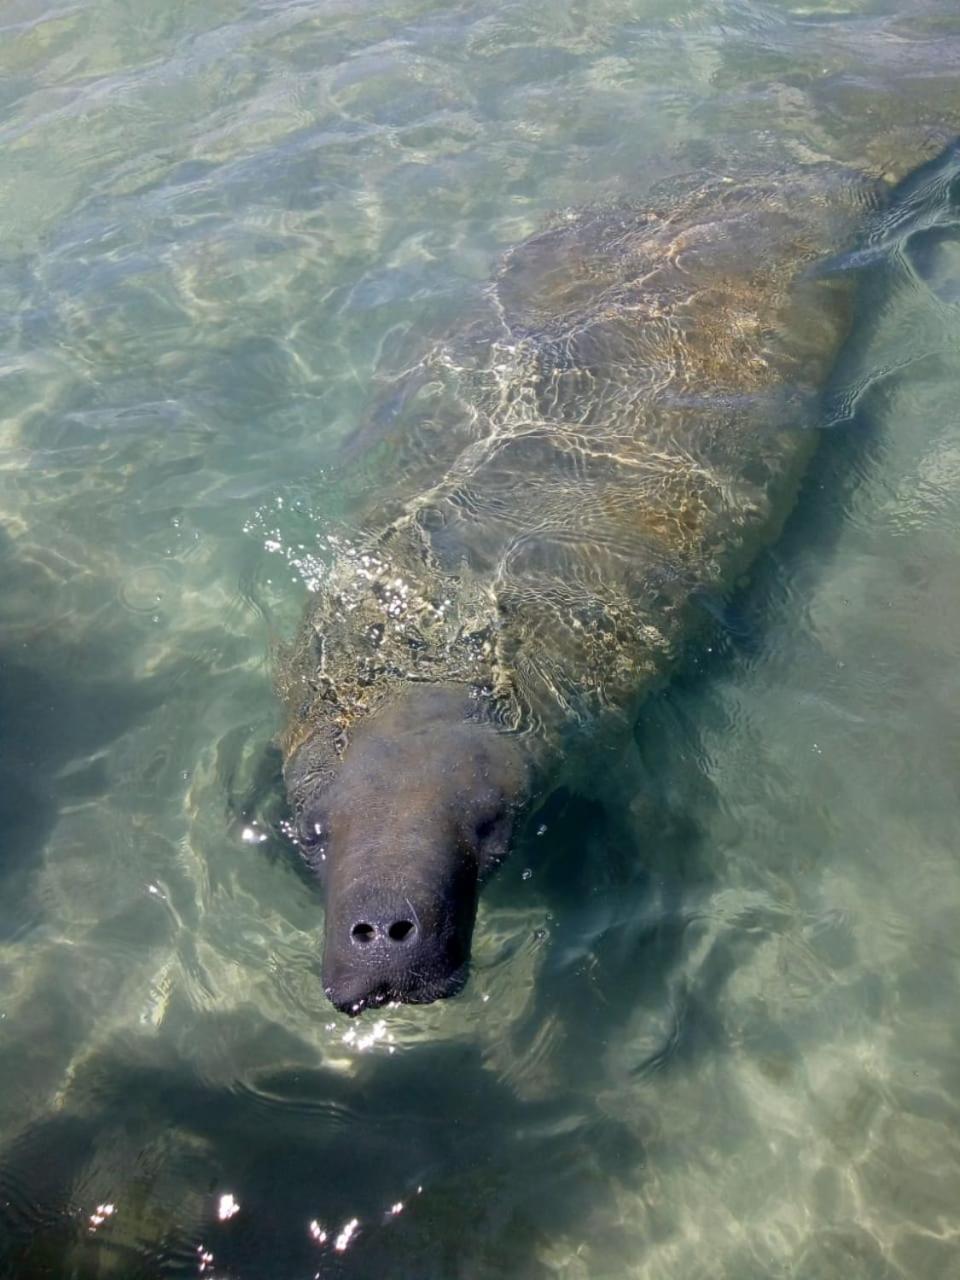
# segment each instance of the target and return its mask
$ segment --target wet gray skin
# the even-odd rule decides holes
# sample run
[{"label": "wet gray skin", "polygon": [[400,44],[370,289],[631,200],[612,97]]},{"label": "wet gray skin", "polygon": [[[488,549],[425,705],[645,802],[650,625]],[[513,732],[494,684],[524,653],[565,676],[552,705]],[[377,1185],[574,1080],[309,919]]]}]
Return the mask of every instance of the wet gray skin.
[{"label": "wet gray skin", "polygon": [[[282,740],[286,784],[304,855],[325,881],[324,988],[337,1008],[353,1013],[389,1000],[426,1002],[455,993],[464,983],[480,884],[507,852],[514,816],[534,787],[545,787],[634,724],[642,699],[666,677],[709,611],[702,602],[723,597],[781,528],[814,448],[820,392],[848,329],[856,272],[813,267],[859,244],[882,244],[884,220],[897,212],[882,184],[829,161],[788,166],[729,156],[722,170],[679,180],[643,205],[584,211],[521,243],[507,255],[478,310],[452,339],[437,344],[387,386],[390,475],[358,523],[332,540],[330,567],[278,676],[289,714]],[[958,162],[952,150],[921,175],[934,183]],[[909,178],[898,193],[910,203]]]},{"label": "wet gray skin", "polygon": [[305,797],[298,815],[297,836],[304,855],[323,883],[327,903],[322,971],[323,988],[335,1007],[351,1014],[392,1001],[423,1003],[458,993],[466,979],[479,887],[507,853],[516,812],[526,789],[527,773],[517,748],[493,727],[477,719],[477,706],[459,688],[415,688],[374,719],[361,724],[334,779],[327,786],[310,786],[310,746],[288,768],[288,787]]}]

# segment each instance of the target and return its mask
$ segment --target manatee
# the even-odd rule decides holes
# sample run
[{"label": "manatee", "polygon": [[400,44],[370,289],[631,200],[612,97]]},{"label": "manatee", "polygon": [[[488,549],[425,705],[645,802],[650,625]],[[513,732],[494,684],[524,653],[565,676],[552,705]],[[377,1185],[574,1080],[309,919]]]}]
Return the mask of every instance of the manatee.
[{"label": "manatee", "polygon": [[[505,254],[482,299],[454,334],[436,342],[392,382],[381,422],[383,484],[350,533],[331,534],[329,566],[280,669],[279,687],[288,712],[281,740],[285,784],[301,854],[325,887],[324,990],[337,1009],[351,1013],[389,1001],[426,1002],[457,993],[466,981],[479,888],[507,855],[518,818],[538,797],[634,726],[643,698],[664,681],[708,613],[702,601],[724,597],[782,527],[816,444],[820,394],[851,322],[857,249],[883,243],[885,195],[880,182],[827,160],[801,165],[761,164],[674,180],[642,202],[567,213]],[[937,163],[955,165],[955,148]]]}]

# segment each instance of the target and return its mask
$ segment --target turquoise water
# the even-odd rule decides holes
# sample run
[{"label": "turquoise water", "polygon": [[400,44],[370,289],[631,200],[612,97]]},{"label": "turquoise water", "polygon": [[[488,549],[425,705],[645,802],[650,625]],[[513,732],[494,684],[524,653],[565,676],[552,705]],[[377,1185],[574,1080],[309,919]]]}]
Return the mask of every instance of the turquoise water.
[{"label": "turquoise water", "polygon": [[270,667],[318,574],[324,530],[391,477],[389,450],[358,457],[382,372],[462,315],[504,251],[561,209],[641,196],[662,178],[768,149],[799,165],[827,157],[892,174],[922,155],[915,125],[960,134],[960,18],[948,0],[897,3],[437,2],[11,2],[0,20],[0,1276],[402,1277],[945,1278],[960,1273],[959,950],[960,320],[960,239],[867,269],[854,338],[841,361],[831,404],[844,406],[783,540],[761,563],[728,622],[644,711],[635,754],[609,773],[606,805],[557,796],[482,901],[471,984],[457,1001],[342,1019],[325,1003],[316,973],[322,908],[271,824],[281,812],[276,782],[259,767],[278,720]]}]

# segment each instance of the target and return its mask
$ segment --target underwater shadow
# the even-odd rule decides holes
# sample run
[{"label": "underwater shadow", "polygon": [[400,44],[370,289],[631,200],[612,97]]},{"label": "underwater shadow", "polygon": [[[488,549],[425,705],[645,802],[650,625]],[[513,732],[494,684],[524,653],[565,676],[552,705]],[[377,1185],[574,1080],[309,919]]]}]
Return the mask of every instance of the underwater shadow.
[{"label": "underwater shadow", "polygon": [[[8,1241],[0,1252],[0,1277],[33,1280],[48,1275],[145,1277],[197,1275],[200,1255],[211,1255],[205,1271],[234,1280],[290,1280],[302,1276],[367,1277],[376,1273],[404,1280],[478,1280],[512,1274],[533,1278],[553,1274],[538,1259],[538,1248],[572,1233],[608,1195],[620,1169],[634,1167],[643,1155],[636,1140],[565,1092],[542,1102],[520,1102],[483,1065],[477,1049],[466,1043],[357,1059],[354,1074],[310,1067],[262,1070],[231,1087],[206,1082],[195,1067],[155,1051],[133,1056],[119,1043],[86,1064],[59,1113],[30,1128],[0,1163]],[[218,1209],[226,1192],[238,1209],[226,1218]],[[108,1221],[96,1222],[97,1205],[113,1204]],[[308,1051],[287,1036],[292,1057]],[[208,1034],[230,1033],[215,1020]]]},{"label": "underwater shadow", "polygon": [[69,617],[61,617],[56,602],[57,580],[40,560],[20,555],[9,535],[0,526],[0,592],[6,604],[0,616],[0,833],[0,938],[16,933],[38,859],[48,842],[63,807],[103,795],[110,788],[104,749],[146,718],[165,697],[166,672],[140,680],[130,673],[121,635],[99,636],[91,627],[78,636]]}]

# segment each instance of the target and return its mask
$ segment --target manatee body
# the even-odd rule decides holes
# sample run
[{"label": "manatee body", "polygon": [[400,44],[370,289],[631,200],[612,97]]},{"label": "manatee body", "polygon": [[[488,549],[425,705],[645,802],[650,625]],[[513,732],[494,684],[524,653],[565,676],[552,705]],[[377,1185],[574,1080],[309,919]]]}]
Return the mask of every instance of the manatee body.
[{"label": "manatee body", "polygon": [[853,272],[815,270],[815,264],[849,248],[879,199],[874,184],[844,168],[826,164],[676,182],[648,204],[572,214],[508,252],[482,305],[454,338],[436,345],[391,388],[387,476],[359,529],[331,540],[332,562],[280,675],[288,716],[282,740],[286,785],[301,851],[326,885],[323,987],[335,1006],[350,1013],[391,1000],[425,1002],[457,992],[465,981],[479,885],[506,855],[517,813],[591,743],[633,724],[641,698],[666,676],[702,615],[702,595],[727,591],[782,526],[814,447],[817,397],[849,325]]}]

